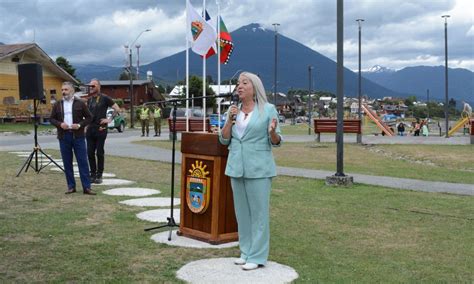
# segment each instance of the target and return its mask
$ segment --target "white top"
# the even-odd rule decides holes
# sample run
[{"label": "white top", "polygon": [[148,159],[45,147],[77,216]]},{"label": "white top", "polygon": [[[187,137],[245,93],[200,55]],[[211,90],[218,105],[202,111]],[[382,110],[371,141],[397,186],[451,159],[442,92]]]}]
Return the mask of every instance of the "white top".
[{"label": "white top", "polygon": [[64,121],[71,129],[73,122],[73,115],[72,111],[73,107],[73,102],[74,100],[72,99],[69,101],[65,99],[63,100],[64,114]]},{"label": "white top", "polygon": [[249,122],[253,113],[253,111],[247,114],[247,117],[243,111],[240,111],[237,116],[236,121],[235,128],[236,126],[236,131],[238,135],[239,138],[243,138],[242,137]]}]

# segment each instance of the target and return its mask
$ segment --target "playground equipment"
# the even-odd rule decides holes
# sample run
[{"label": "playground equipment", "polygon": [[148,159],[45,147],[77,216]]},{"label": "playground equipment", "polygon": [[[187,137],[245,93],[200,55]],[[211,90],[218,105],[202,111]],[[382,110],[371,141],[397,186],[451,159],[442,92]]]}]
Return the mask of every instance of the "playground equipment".
[{"label": "playground equipment", "polygon": [[448,132],[448,136],[452,136],[458,129],[462,127],[466,124],[470,123],[470,118],[469,116],[464,114],[464,111],[463,114],[461,118]]},{"label": "playground equipment", "polygon": [[365,104],[362,104],[362,109],[371,120],[375,122],[379,129],[381,129],[383,133],[388,136],[394,136],[394,133],[386,123],[382,121],[382,119],[372,110]]}]

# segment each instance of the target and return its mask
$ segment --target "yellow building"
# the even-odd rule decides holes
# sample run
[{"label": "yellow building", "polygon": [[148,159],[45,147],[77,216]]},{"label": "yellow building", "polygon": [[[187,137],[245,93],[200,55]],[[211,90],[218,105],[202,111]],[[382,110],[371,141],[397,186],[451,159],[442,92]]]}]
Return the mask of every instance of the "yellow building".
[{"label": "yellow building", "polygon": [[37,63],[41,65],[43,70],[43,84],[45,99],[39,103],[38,110],[39,117],[49,117],[52,103],[61,98],[61,84],[65,81],[70,81],[78,85],[79,82],[58,65],[35,43],[22,44],[0,45],[0,121],[16,120],[29,120],[33,112],[33,100],[20,100],[19,91],[18,69],[16,65],[26,63]]}]

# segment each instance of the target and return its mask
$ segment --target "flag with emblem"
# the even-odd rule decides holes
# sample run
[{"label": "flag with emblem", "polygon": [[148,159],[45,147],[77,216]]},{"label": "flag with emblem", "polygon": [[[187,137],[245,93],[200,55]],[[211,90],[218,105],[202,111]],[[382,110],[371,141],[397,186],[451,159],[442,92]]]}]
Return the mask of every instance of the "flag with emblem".
[{"label": "flag with emblem", "polygon": [[[221,17],[219,17],[220,21],[219,20],[220,28],[220,60],[221,64],[226,64],[230,61],[229,60],[234,48],[231,36],[227,29],[225,24]],[[214,48],[210,48],[206,55],[206,59],[213,55],[217,53],[216,52]]]},{"label": "flag with emblem", "polygon": [[186,35],[187,39],[191,44],[191,49],[196,53],[200,55],[206,55],[208,51],[215,43],[217,38],[217,34],[214,28],[200,16],[191,4],[189,0],[186,1],[187,8],[187,18]]}]

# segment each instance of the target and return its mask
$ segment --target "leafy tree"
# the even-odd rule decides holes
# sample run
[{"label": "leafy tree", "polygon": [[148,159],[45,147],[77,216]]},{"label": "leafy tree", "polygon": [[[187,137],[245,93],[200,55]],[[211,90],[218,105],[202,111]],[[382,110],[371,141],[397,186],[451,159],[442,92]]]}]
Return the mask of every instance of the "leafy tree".
[{"label": "leafy tree", "polygon": [[75,74],[75,71],[76,69],[72,67],[72,66],[69,62],[65,57],[60,56],[56,58],[56,64],[57,64],[69,74],[77,80],[78,80]]},{"label": "leafy tree", "polygon": [[[130,80],[129,73],[127,70],[124,70],[119,76],[119,80]],[[136,74],[134,73],[132,73],[132,80],[136,80]]]},{"label": "leafy tree", "polygon": [[[201,77],[195,76],[191,76],[189,80],[189,96],[192,97],[202,97],[203,95],[203,91],[202,87],[203,83]],[[206,96],[215,95],[214,91],[209,87],[209,82],[206,81]],[[215,99],[213,98],[208,98],[210,99],[206,99],[206,106],[209,107],[215,107]],[[202,107],[202,99],[196,99],[194,103],[194,106],[198,106]],[[186,88],[187,87],[183,88],[183,96],[185,96],[186,92]],[[185,85],[185,80],[181,81],[177,83]]]},{"label": "leafy tree", "polygon": [[417,101],[417,100],[416,96],[410,96],[406,98],[404,102],[406,106],[411,107],[409,106],[413,106],[413,103]]}]

